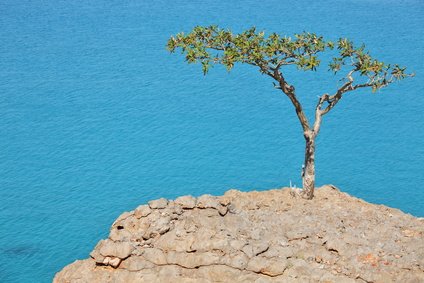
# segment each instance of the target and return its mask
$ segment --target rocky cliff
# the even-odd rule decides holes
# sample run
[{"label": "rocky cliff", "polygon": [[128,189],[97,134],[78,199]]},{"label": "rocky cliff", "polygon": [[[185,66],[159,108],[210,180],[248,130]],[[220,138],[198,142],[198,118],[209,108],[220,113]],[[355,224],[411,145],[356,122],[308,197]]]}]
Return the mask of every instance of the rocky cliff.
[{"label": "rocky cliff", "polygon": [[424,220],[381,205],[374,205],[340,192],[334,186],[324,186],[316,191],[316,196],[312,201],[293,196],[289,188],[259,192],[243,192],[231,190],[220,197],[205,195],[197,198],[184,196],[172,201],[161,199],[152,201],[120,216],[113,224],[108,238],[99,242],[88,259],[75,261],[56,274],[53,282],[256,282],[424,282]]}]

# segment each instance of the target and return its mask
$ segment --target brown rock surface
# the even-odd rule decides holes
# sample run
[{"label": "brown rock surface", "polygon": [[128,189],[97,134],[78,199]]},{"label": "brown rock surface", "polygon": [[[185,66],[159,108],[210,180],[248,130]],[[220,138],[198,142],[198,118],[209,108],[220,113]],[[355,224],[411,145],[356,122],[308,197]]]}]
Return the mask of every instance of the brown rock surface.
[{"label": "brown rock surface", "polygon": [[89,259],[76,261],[55,275],[54,282],[235,282],[420,282],[424,282],[424,219],[419,219],[395,209],[368,203],[341,192],[332,186],[324,186],[316,191],[316,196],[312,201],[293,196],[290,189],[282,189],[259,192],[243,192],[231,190],[221,197],[206,195],[197,198],[181,197],[174,201],[160,199],[121,215],[112,226],[108,239],[100,241],[92,252]]}]

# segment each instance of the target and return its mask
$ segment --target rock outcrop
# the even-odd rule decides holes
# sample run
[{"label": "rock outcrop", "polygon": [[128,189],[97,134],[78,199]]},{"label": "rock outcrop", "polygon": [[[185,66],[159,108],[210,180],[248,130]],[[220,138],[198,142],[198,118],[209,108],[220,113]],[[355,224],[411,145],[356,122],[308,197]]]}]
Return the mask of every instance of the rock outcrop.
[{"label": "rock outcrop", "polygon": [[89,259],[79,260],[66,267],[55,276],[53,282],[250,282],[424,282],[424,219],[419,219],[398,210],[379,205],[370,204],[341,192],[331,185],[316,190],[316,196],[312,201],[293,196],[289,188],[259,192],[243,192],[231,190],[220,197],[206,195],[196,198],[189,196],[180,197],[173,201],[162,199],[152,201],[120,216],[113,224],[108,238],[99,242],[90,255]]}]

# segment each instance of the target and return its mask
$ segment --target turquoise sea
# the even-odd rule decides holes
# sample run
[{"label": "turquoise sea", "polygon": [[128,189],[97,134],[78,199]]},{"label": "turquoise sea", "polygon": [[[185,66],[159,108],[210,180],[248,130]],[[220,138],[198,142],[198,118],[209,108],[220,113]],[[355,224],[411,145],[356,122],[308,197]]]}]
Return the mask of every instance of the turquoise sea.
[{"label": "turquoise sea", "polygon": [[[317,146],[317,185],[332,183],[346,192],[371,202],[391,206],[420,217],[424,217],[424,32],[424,2],[411,0],[235,1],[144,1],[1,0],[0,7],[0,282],[50,282],[57,271],[77,259],[86,258],[97,242],[107,236],[109,227],[118,215],[152,199],[163,197],[172,199],[180,195],[221,194],[228,189],[261,190],[301,183],[300,175],[304,146],[302,131],[289,100],[272,87],[272,81],[250,66],[236,66],[230,74],[219,65],[203,76],[199,65],[187,65],[181,56],[169,54],[164,48],[168,37],[181,31],[189,31],[196,25],[217,24],[237,32],[252,26],[289,35],[297,32],[312,31],[328,38],[349,37],[359,44],[365,43],[373,55],[386,61],[408,66],[417,76],[393,85],[375,94],[364,90],[347,96],[325,117]],[[338,80],[324,68],[317,74],[291,70],[286,75],[295,86],[310,118],[318,95],[336,90]]]}]

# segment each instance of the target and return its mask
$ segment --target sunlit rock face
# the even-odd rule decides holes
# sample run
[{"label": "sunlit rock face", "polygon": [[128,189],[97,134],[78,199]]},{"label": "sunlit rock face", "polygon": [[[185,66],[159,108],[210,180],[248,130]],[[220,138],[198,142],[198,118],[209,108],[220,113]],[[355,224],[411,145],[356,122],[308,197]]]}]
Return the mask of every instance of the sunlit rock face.
[{"label": "sunlit rock face", "polygon": [[190,196],[180,197],[173,201],[162,199],[151,201],[146,205],[141,205],[133,211],[123,213],[113,224],[108,238],[99,242],[91,253],[90,258],[77,261],[67,266],[55,276],[54,282],[347,282],[424,282],[424,221],[395,209],[368,203],[341,192],[333,186],[324,186],[316,190],[314,200],[305,200],[299,197],[289,188],[258,192],[241,192],[233,189],[219,197],[204,195],[197,198]]}]

